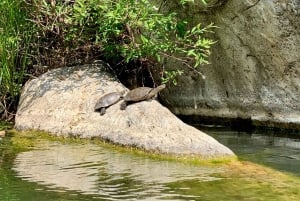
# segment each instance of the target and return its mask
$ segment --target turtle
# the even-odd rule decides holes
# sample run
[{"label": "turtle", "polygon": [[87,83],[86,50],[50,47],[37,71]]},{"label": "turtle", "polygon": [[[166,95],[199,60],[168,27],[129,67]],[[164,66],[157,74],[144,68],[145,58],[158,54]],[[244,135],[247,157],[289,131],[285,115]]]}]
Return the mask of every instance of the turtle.
[{"label": "turtle", "polygon": [[100,98],[96,103],[94,110],[98,112],[99,111],[100,111],[100,115],[104,115],[106,113],[106,109],[112,105],[115,104],[123,98],[123,93],[121,92],[111,92],[106,94],[101,97]]},{"label": "turtle", "polygon": [[120,107],[121,110],[125,110],[128,104],[142,101],[151,99],[155,97],[158,93],[166,87],[165,83],[155,88],[145,87],[139,87],[132,90],[127,93],[125,97],[124,97]]}]

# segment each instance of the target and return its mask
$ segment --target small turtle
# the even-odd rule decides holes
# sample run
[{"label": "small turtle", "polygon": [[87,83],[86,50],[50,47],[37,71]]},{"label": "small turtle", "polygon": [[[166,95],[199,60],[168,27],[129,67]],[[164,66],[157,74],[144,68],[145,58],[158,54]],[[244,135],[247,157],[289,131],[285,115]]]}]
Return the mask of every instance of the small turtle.
[{"label": "small turtle", "polygon": [[96,111],[100,111],[100,115],[104,115],[106,111],[106,108],[110,107],[111,105],[115,104],[120,100],[123,98],[123,93],[117,92],[113,92],[106,94],[99,99],[96,103],[94,110]]},{"label": "small turtle", "polygon": [[121,110],[125,110],[128,104],[131,103],[152,99],[154,97],[162,90],[167,86],[164,84],[155,88],[145,87],[139,87],[129,91],[123,99],[124,100],[121,105],[120,108]]}]

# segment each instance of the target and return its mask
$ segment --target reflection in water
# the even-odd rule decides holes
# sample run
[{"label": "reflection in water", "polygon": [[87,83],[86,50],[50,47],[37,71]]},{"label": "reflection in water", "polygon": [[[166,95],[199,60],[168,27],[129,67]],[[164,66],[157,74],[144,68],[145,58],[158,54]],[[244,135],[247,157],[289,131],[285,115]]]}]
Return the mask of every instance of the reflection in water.
[{"label": "reflection in water", "polygon": [[[178,195],[174,192],[168,190],[167,183],[186,180],[195,180],[201,182],[216,180],[221,179],[212,176],[213,173],[222,172],[221,168],[192,166],[179,163],[164,161],[157,161],[141,157],[123,154],[104,149],[98,146],[90,144],[82,145],[62,145],[57,143],[55,144],[49,144],[46,148],[20,153],[17,157],[13,168],[22,179],[29,181],[37,182],[55,190],[71,190],[87,194],[92,194],[97,195],[103,198],[116,199],[127,199],[129,200],[136,199],[140,200],[152,198],[156,200],[171,198]],[[185,198],[190,197],[185,194]],[[193,199],[192,194],[189,199]]]},{"label": "reflection in water", "polygon": [[291,139],[282,137],[230,131],[215,131],[205,131],[216,138],[221,142],[230,147],[241,158],[298,174],[293,176],[283,174],[279,172],[250,163],[234,163],[222,168],[185,165],[181,163],[155,160],[126,153],[121,153],[91,144],[87,145],[71,144],[71,145],[49,142],[35,150],[21,153],[10,157],[2,152],[0,142],[0,155],[6,156],[0,166],[0,200],[17,201],[30,201],[34,200],[45,201],[92,201],[115,200],[199,200],[203,201],[220,200],[232,201],[237,200],[280,200],[284,201],[299,200],[300,194],[300,180],[299,139]]}]

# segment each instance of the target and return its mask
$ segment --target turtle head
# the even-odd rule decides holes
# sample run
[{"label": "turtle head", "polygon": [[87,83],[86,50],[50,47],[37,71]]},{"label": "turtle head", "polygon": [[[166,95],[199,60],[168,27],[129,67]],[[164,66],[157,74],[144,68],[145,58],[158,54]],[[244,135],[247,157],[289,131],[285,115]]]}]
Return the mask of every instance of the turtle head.
[{"label": "turtle head", "polygon": [[154,88],[155,92],[157,93],[164,89],[166,86],[167,85],[163,84],[161,85],[157,86],[159,87]]},{"label": "turtle head", "polygon": [[152,89],[149,94],[148,96],[149,98],[156,97],[158,93],[166,87],[166,85],[165,84],[161,84],[163,85],[159,85],[158,87]]}]

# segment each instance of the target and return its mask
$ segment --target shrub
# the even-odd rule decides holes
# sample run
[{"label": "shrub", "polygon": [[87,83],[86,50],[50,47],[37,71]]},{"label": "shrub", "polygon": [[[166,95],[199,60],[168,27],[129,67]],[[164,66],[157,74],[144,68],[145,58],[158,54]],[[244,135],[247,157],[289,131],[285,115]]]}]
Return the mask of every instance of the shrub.
[{"label": "shrub", "polygon": [[9,112],[11,108],[16,108],[17,102],[18,102],[19,92],[23,84],[26,73],[26,67],[29,61],[28,56],[29,52],[28,51],[31,34],[31,27],[26,19],[26,14],[22,9],[24,5],[21,1],[15,0],[2,0],[0,3],[0,71],[0,118],[13,118],[13,115]]},{"label": "shrub", "polygon": [[[139,64],[143,67],[155,66],[158,63],[162,63],[164,59],[173,59],[178,61],[188,68],[192,69],[201,74],[197,69],[201,64],[207,63],[207,58],[210,53],[209,50],[214,41],[203,37],[204,32],[211,32],[213,25],[202,27],[198,24],[190,29],[187,22],[178,19],[176,13],[164,13],[157,7],[148,0],[90,0],[60,1],[32,0],[31,3],[33,5],[32,18],[41,31],[40,35],[46,42],[48,49],[56,49],[55,44],[59,46],[57,52],[66,52],[79,47],[87,47],[97,49],[101,55],[101,58],[109,62],[115,61],[116,66],[124,67],[128,63]],[[167,82],[174,79],[178,74],[182,74],[182,70],[179,69],[172,72],[165,72],[162,76],[162,81]],[[185,3],[191,0],[185,0],[181,3]],[[119,71],[115,67],[114,71]]]},{"label": "shrub", "polygon": [[[165,83],[172,81],[176,85],[176,76],[181,75],[185,69],[191,69],[204,77],[197,69],[202,64],[207,63],[207,58],[210,53],[209,48],[215,42],[202,36],[212,31],[213,24],[203,27],[199,24],[191,27],[187,22],[178,18],[175,12],[166,13],[161,11],[161,6],[154,5],[152,1],[145,0],[24,0],[1,0],[0,5],[0,102],[0,114],[6,117],[10,116],[9,111],[16,108],[19,92],[27,76],[26,72],[38,74],[39,70],[34,66],[45,67],[41,72],[50,68],[87,63],[97,59],[101,59],[113,64],[113,70],[117,73],[127,71],[130,67],[135,71],[146,71],[151,72],[153,67],[162,66],[166,59],[176,60],[186,68],[178,68],[172,71],[165,71],[159,67],[161,81]],[[183,4],[194,0],[178,0]]]},{"label": "shrub", "polygon": [[[210,53],[209,51],[210,47],[214,42],[211,40],[203,37],[204,32],[210,32],[213,27],[212,24],[203,28],[198,24],[190,29],[188,29],[188,23],[177,18],[176,13],[164,13],[160,12],[160,8],[155,6],[148,0],[90,0],[88,4],[86,0],[77,0],[73,6],[72,12],[67,21],[74,26],[68,36],[73,39],[79,37],[80,42],[88,39],[94,44],[98,44],[108,61],[117,57],[121,63],[127,63],[139,61],[145,65],[161,62],[165,59],[173,59],[178,61],[188,68],[193,69],[199,73],[195,68],[199,67],[202,63],[207,63],[207,58]],[[171,73],[165,73],[162,80],[163,82],[167,82],[183,72],[178,69]]]}]

